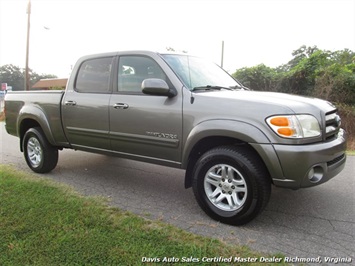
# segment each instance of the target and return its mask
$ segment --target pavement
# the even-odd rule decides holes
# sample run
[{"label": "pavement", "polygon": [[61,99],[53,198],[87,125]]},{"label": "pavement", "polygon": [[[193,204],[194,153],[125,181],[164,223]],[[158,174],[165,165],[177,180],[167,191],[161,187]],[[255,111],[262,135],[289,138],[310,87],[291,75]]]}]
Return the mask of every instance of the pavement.
[{"label": "pavement", "polygon": [[[295,191],[273,187],[270,201],[264,212],[251,222],[243,226],[233,226],[222,224],[211,219],[200,209],[195,200],[191,189],[184,189],[184,170],[176,169],[100,155],[70,150],[64,150],[59,153],[59,161],[57,167],[50,173],[41,176],[72,186],[78,191],[86,195],[93,195],[108,198],[110,205],[120,208],[150,219],[160,220],[196,234],[217,238],[231,244],[247,245],[254,250],[271,253],[281,253],[287,256],[303,258],[315,258],[320,257],[324,265],[326,257],[335,258],[345,258],[355,264],[355,156],[349,156],[344,170],[337,176],[326,183],[319,186]],[[10,164],[19,169],[31,173],[25,162],[23,155],[19,150],[19,143],[17,138],[7,134],[4,128],[4,123],[0,123],[1,143],[0,163]]]}]

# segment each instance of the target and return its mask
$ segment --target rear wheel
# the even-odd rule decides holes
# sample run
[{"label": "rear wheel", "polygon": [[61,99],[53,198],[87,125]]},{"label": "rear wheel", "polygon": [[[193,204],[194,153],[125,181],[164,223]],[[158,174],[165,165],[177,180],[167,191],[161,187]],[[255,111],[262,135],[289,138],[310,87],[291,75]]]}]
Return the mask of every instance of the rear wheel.
[{"label": "rear wheel", "polygon": [[24,156],[27,163],[30,168],[35,172],[40,173],[44,173],[49,172],[55,168],[57,164],[58,160],[58,150],[49,143],[44,134],[41,128],[37,127],[36,128],[32,128],[27,131],[24,136],[23,141],[23,146]]},{"label": "rear wheel", "polygon": [[245,224],[255,218],[264,208],[269,200],[271,189],[271,184],[268,172],[263,164],[255,153],[246,147],[241,146],[233,147],[222,146],[211,150],[202,155],[198,161],[193,172],[193,190],[197,201],[201,207],[208,215],[214,219],[228,224],[239,225]]}]

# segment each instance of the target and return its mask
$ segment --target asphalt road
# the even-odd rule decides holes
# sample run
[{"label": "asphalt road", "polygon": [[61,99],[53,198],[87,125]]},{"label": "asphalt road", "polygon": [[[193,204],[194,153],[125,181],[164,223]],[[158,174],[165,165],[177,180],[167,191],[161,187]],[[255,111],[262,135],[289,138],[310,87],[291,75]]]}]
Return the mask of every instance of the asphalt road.
[{"label": "asphalt road", "polygon": [[[287,256],[312,258],[317,257],[339,257],[352,258],[352,263],[355,263],[355,156],[349,156],[344,171],[328,182],[317,187],[294,191],[273,187],[271,198],[266,210],[252,222],[246,225],[238,227],[222,224],[210,219],[199,207],[195,200],[191,189],[184,190],[184,172],[180,170],[122,159],[70,150],[60,151],[58,166],[50,173],[43,176],[70,185],[80,192],[87,195],[98,195],[109,198],[112,205],[132,212],[151,219],[158,219],[197,234],[218,238],[229,243],[246,245],[255,250],[274,253],[282,253]],[[19,149],[18,139],[7,134],[4,128],[4,123],[0,123],[1,143],[0,161],[4,164],[10,164],[19,169],[30,172]]]}]

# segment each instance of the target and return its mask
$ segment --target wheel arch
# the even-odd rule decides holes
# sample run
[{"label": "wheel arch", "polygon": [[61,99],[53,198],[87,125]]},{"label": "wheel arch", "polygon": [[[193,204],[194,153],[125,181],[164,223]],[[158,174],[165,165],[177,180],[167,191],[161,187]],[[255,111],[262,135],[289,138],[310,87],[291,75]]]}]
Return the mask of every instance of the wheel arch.
[{"label": "wheel arch", "polygon": [[22,113],[20,117],[19,116],[18,129],[18,133],[20,140],[20,148],[23,153],[23,149],[22,144],[25,133],[31,128],[38,127],[40,127],[44,133],[44,134],[48,141],[51,145],[55,145],[55,142],[45,115],[44,114],[44,113],[36,108],[37,109],[35,112],[31,113],[27,112],[28,113]]},{"label": "wheel arch", "polygon": [[221,146],[242,146],[247,148],[257,156],[264,165],[265,165],[264,161],[258,152],[248,143],[270,143],[269,139],[266,136],[261,130],[254,126],[245,122],[226,120],[212,120],[200,124],[191,131],[185,145],[185,149],[183,153],[182,168],[186,169],[185,176],[185,188],[188,188],[192,186],[192,172],[195,165],[200,156],[209,150]]}]

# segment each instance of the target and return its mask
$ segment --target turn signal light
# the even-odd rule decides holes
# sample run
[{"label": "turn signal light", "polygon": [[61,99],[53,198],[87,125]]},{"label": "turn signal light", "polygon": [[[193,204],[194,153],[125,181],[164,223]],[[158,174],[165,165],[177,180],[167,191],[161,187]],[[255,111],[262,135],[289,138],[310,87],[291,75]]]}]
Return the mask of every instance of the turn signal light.
[{"label": "turn signal light", "polygon": [[277,131],[280,135],[287,136],[291,137],[292,136],[295,134],[295,130],[294,130],[291,128],[283,127],[285,128],[281,128],[277,129]]},{"label": "turn signal light", "polygon": [[282,127],[282,126],[285,127],[289,126],[289,119],[286,117],[275,117],[270,120],[270,123],[275,126]]}]

